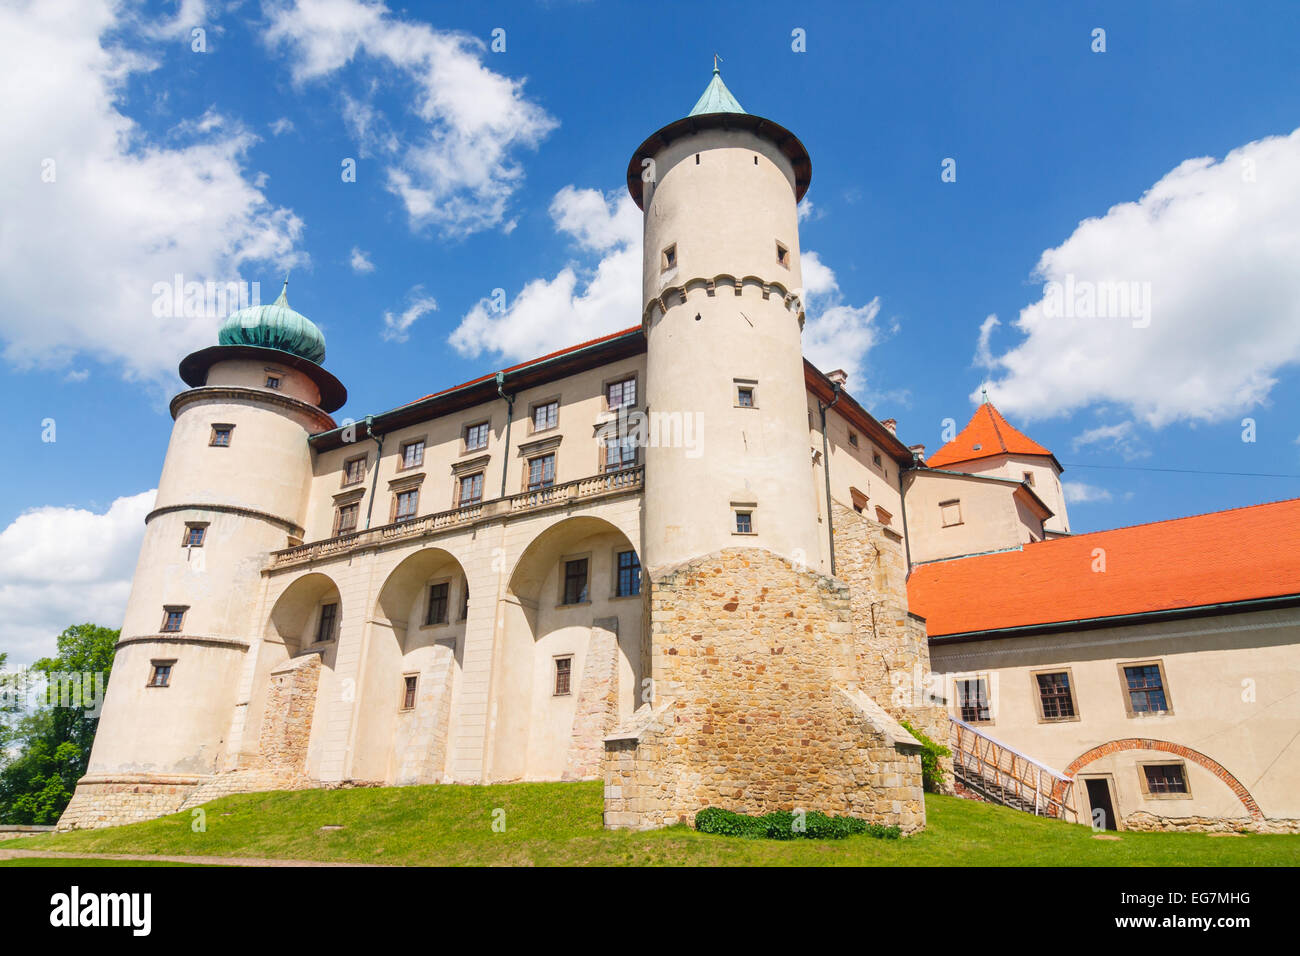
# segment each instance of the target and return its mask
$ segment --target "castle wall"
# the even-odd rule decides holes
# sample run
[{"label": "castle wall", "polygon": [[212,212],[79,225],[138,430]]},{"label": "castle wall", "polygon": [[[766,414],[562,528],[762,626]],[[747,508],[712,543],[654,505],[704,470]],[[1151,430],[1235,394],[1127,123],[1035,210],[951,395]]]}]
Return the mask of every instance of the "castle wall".
[{"label": "castle wall", "polygon": [[[1041,520],[1024,509],[1016,498],[1017,487],[1011,484],[921,470],[908,475],[906,491],[908,534],[911,559],[914,564],[962,555],[976,554],[1015,547],[1043,537]],[[959,502],[961,523],[945,526],[942,503],[954,500]]]}]

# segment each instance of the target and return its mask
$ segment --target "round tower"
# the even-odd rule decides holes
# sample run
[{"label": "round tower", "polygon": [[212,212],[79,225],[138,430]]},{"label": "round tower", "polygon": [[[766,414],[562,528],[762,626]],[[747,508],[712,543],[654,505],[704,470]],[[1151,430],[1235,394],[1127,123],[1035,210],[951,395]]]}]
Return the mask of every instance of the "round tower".
[{"label": "round tower", "polygon": [[[274,304],[253,306],[233,313],[221,327],[218,345],[190,354],[180,364],[180,376],[190,387],[170,402],[174,423],[153,511],[146,517],[146,529],[88,772],[69,811],[75,819],[79,800],[98,803],[94,787],[141,775],[145,784],[177,783],[221,770],[244,662],[257,630],[253,618],[268,553],[301,541],[312,468],[307,435],[336,426],[330,414],[347,399],[343,385],[323,367],[325,338],[314,324],[288,306],[286,287]],[[163,792],[145,788],[159,808],[170,798]]]},{"label": "round tower", "polygon": [[774,122],[745,112],[725,86],[716,67],[710,83],[690,114],[652,134],[633,155],[626,174],[630,193],[644,213],[643,318],[648,344],[645,388],[650,432],[646,454],[645,557],[648,568],[660,568],[729,547],[759,547],[815,567],[819,559],[817,508],[810,454],[808,408],[801,343],[803,319],[797,205],[809,186],[811,166],[807,151],[794,135]]}]

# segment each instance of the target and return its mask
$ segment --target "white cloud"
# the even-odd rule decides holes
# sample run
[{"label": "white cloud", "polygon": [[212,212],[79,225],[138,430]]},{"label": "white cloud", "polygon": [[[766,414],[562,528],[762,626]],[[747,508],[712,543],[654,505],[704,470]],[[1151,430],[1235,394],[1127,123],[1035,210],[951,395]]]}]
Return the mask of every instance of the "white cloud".
[{"label": "white cloud", "polygon": [[[849,375],[849,389],[854,390],[853,377],[862,371],[868,351],[879,340],[879,330],[875,323],[881,308],[878,296],[862,306],[845,305],[834,271],[823,263],[816,252],[805,250],[802,255],[803,294],[806,318],[803,334],[803,351],[808,360],[823,371],[842,369]],[[855,391],[861,396],[865,392],[859,388]]]},{"label": "white cloud", "polygon": [[[344,117],[368,154],[380,156],[386,164],[386,186],[403,201],[413,229],[433,225],[450,235],[462,235],[502,225],[511,198],[522,182],[523,172],[514,155],[522,148],[533,148],[557,125],[554,119],[524,95],[523,82],[491,71],[480,59],[486,48],[481,38],[467,34],[434,30],[430,25],[394,17],[383,3],[362,3],[357,0],[300,0],[292,4],[268,4],[271,24],[265,38],[271,47],[288,47],[292,56],[292,75],[298,83],[324,80],[354,61],[365,58],[390,69],[357,95],[343,95]],[[404,99],[423,133],[398,136],[375,98],[386,91]],[[401,89],[388,87],[395,70]]]},{"label": "white cloud", "polygon": [[1035,274],[1046,282],[1073,283],[1077,290],[1115,281],[1149,284],[1149,326],[1137,318],[1088,318],[1048,314],[1056,302],[1049,294],[1022,310],[1016,324],[1026,339],[994,360],[1000,375],[990,383],[990,393],[1002,410],[1025,421],[1060,414],[1103,401],[1126,407],[1132,416],[1155,428],[1176,421],[1220,421],[1266,402],[1280,370],[1300,359],[1300,129],[1289,135],[1262,139],[1233,150],[1220,163],[1208,158],[1188,159],[1157,182],[1137,201],[1114,206],[1103,217],[1084,220],[1064,243],[1043,253]]},{"label": "white cloud", "polygon": [[816,221],[824,218],[825,214],[824,208],[820,206],[815,206],[811,199],[805,197],[799,204],[797,208],[797,219],[799,223]]},{"label": "white cloud", "polygon": [[118,107],[124,84],[132,74],[153,68],[141,54],[103,40],[109,35],[124,43],[118,7],[105,1],[44,0],[0,6],[0,84],[6,91],[5,135],[0,142],[0,202],[5,226],[0,232],[0,338],[5,359],[20,367],[67,367],[80,353],[120,365],[128,377],[172,381],[178,356],[213,342],[220,316],[215,313],[194,318],[155,318],[153,285],[181,273],[186,280],[232,282],[252,263],[291,264],[302,223],[289,209],[273,207],[245,175],[241,164],[255,137],[213,111],[180,126],[166,147],[151,140]]},{"label": "white cloud", "polygon": [[282,117],[268,125],[273,135],[277,137],[295,129],[294,123],[288,117]]},{"label": "white cloud", "polygon": [[1115,424],[1099,426],[1086,430],[1072,439],[1072,449],[1077,450],[1091,446],[1120,453],[1125,459],[1130,460],[1150,456],[1150,451],[1143,443],[1137,432],[1137,423],[1129,420]]},{"label": "white cloud", "polygon": [[990,342],[993,331],[1001,324],[996,314],[989,314],[981,324],[974,362],[977,367],[991,368],[995,367],[995,361],[990,350]]},{"label": "white cloud", "polygon": [[354,272],[361,273],[369,273],[374,271],[375,267],[367,252],[365,252],[355,245],[350,252],[350,265]]},{"label": "white cloud", "polygon": [[1067,504],[1073,504],[1103,502],[1112,501],[1112,495],[1108,490],[1082,482],[1067,481],[1062,483],[1063,492]]},{"label": "white cloud", "polygon": [[22,665],[55,652],[55,637],[69,625],[90,622],[111,628],[120,626],[144,530],[144,517],[152,508],[156,493],[152,490],[118,499],[103,513],[71,507],[43,507],[26,511],[0,532],[0,648],[9,654],[8,666]]},{"label": "white cloud", "polygon": [[423,294],[422,287],[417,285],[408,294],[409,306],[398,315],[386,310],[383,317],[384,327],[381,336],[385,341],[406,342],[409,338],[409,328],[422,316],[438,308],[436,299]]}]

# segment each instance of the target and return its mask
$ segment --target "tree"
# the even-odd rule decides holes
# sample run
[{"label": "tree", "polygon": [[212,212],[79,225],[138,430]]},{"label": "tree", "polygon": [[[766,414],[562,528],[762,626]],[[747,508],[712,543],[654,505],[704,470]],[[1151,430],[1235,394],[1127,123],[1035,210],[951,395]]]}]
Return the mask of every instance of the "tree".
[{"label": "tree", "polygon": [[[10,722],[9,735],[20,745],[15,755],[11,748],[0,751],[0,824],[54,824],[70,800],[77,781],[86,771],[104,691],[107,684],[119,631],[88,624],[69,626],[57,639],[58,654],[36,661],[29,670],[29,676],[39,675],[46,683],[47,693],[36,709]],[[0,745],[4,745],[4,718],[0,714]]]}]

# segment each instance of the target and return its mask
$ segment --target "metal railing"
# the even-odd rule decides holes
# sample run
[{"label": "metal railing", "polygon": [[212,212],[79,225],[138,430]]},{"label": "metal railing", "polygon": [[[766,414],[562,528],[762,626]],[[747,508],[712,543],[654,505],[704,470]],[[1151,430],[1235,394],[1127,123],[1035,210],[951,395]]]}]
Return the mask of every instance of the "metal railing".
[{"label": "metal railing", "polygon": [[1077,822],[1077,813],[1072,802],[1073,778],[1041,763],[1000,742],[961,720],[950,716],[954,767],[978,779],[972,783],[991,798],[1034,814]]},{"label": "metal railing", "polygon": [[272,552],[270,567],[299,563],[350,551],[357,548],[408,538],[418,537],[468,524],[499,513],[516,514],[533,510],[638,490],[642,487],[644,470],[642,466],[584,478],[574,481],[542,488],[490,502],[479,502],[455,509],[409,519],[366,530],[353,532]]}]

